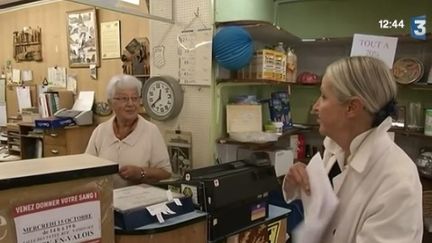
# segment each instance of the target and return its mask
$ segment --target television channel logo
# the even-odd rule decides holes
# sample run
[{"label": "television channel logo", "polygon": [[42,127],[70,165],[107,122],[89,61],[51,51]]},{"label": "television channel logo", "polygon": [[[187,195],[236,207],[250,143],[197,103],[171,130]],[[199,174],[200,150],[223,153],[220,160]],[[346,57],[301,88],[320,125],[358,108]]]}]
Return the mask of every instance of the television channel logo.
[{"label": "television channel logo", "polygon": [[422,15],[420,16],[415,16],[411,17],[410,25],[410,29],[411,37],[421,40],[426,40],[426,15]]}]

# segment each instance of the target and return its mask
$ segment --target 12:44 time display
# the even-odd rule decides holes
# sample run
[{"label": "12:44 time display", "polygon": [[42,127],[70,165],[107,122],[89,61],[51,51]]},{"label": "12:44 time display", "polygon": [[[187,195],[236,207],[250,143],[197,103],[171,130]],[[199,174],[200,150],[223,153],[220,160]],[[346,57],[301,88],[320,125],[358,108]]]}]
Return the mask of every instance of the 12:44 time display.
[{"label": "12:44 time display", "polygon": [[380,29],[395,29],[399,28],[403,29],[405,25],[404,26],[404,21],[403,19],[399,20],[396,19],[392,20],[385,19],[381,19],[378,21]]}]

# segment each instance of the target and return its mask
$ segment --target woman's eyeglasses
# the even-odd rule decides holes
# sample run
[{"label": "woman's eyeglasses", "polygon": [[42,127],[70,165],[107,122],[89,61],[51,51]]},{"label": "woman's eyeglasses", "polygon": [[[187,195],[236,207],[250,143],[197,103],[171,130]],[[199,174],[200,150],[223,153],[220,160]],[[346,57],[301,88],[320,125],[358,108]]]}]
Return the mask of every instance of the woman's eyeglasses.
[{"label": "woman's eyeglasses", "polygon": [[114,97],[111,99],[118,101],[122,103],[128,103],[129,100],[134,103],[137,103],[140,99],[142,97]]}]

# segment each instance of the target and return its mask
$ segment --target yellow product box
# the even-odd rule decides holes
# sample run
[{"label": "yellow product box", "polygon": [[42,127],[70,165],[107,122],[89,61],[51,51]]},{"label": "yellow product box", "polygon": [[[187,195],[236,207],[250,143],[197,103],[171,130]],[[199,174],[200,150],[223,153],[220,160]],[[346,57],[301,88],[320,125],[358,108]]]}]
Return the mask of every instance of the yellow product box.
[{"label": "yellow product box", "polygon": [[286,54],[285,54],[281,52],[275,51],[274,60],[274,79],[278,81],[286,81],[286,64],[287,58]]},{"label": "yellow product box", "polygon": [[254,56],[254,58],[251,65],[251,72],[252,78],[261,79],[265,79],[274,80],[275,76],[274,72],[275,68],[275,51],[266,49],[262,49],[262,50],[257,51]]}]

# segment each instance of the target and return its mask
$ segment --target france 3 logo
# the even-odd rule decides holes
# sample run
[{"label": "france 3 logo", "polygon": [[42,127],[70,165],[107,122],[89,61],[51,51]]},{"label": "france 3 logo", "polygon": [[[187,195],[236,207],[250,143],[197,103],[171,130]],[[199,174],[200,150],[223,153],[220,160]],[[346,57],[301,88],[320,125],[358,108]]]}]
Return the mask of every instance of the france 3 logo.
[{"label": "france 3 logo", "polygon": [[410,25],[410,29],[411,37],[421,40],[426,40],[426,15],[420,15],[422,16],[417,16],[411,17]]}]

